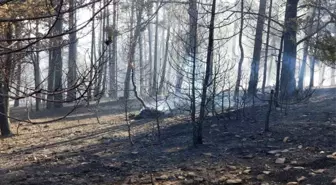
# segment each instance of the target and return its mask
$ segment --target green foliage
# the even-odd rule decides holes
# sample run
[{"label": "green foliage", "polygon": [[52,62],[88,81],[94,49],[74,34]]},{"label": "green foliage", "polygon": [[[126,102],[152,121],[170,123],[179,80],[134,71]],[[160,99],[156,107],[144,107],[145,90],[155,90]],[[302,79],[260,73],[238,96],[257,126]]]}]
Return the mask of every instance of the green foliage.
[{"label": "green foliage", "polygon": [[336,35],[329,32],[324,32],[319,38],[314,41],[313,45],[312,49],[313,48],[312,54],[316,57],[316,59],[322,62],[331,67],[336,68]]}]

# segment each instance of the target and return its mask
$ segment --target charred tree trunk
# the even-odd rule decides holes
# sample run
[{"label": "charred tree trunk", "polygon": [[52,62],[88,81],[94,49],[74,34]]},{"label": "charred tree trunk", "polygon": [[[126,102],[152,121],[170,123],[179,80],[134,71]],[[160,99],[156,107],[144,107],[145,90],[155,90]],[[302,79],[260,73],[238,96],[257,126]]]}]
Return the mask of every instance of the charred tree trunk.
[{"label": "charred tree trunk", "polygon": [[[196,145],[198,144],[202,144],[203,140],[202,139],[202,129],[196,121],[196,87],[195,83],[196,73],[196,65],[197,43],[197,34],[198,24],[197,26],[198,18],[197,1],[195,0],[190,0],[189,3],[189,11],[188,9],[189,17],[189,41],[187,44],[187,49],[188,47],[187,53],[190,57],[192,61],[192,77],[191,82],[192,80],[191,95],[191,119],[193,126],[193,144]],[[180,92],[183,79],[183,75],[181,75],[178,80],[178,86],[176,87],[177,92]]]},{"label": "charred tree trunk", "polygon": [[[236,59],[237,55],[237,44],[238,40],[237,36],[234,36],[232,39],[232,44],[231,51],[233,55],[232,58]],[[235,34],[235,31],[239,29],[239,25],[240,26],[238,21],[235,21],[234,24],[233,31]],[[236,5],[235,9],[237,12],[240,11],[239,1],[241,0],[235,0],[235,5]],[[235,19],[238,19],[239,14],[237,17],[237,14],[235,14]]]},{"label": "charred tree trunk", "polygon": [[262,41],[264,25],[264,21],[266,14],[265,15],[266,9],[266,0],[260,0],[259,10],[257,23],[255,39],[254,46],[253,58],[252,59],[250,77],[249,83],[248,90],[249,95],[255,95],[257,91],[257,87],[259,79],[260,57],[261,57]]},{"label": "charred tree trunk", "polygon": [[283,33],[281,39],[280,43],[280,47],[278,53],[278,57],[276,63],[277,61],[276,72],[276,82],[275,93],[275,97],[276,101],[275,104],[278,108],[279,104],[279,100],[280,88],[280,77],[281,63],[283,48],[284,39],[284,35]]},{"label": "charred tree trunk", "polygon": [[113,3],[113,13],[112,28],[113,32],[112,45],[112,58],[109,64],[110,78],[110,97],[113,99],[117,99],[117,76],[116,72],[117,68],[117,38],[118,34],[117,29],[117,5],[118,1],[116,0],[114,0]]},{"label": "charred tree trunk", "polygon": [[[159,84],[158,83],[157,79],[158,75],[158,70],[157,72],[159,62],[158,51],[159,47],[158,42],[159,36],[158,38],[159,32],[159,16],[158,9],[156,15],[155,28],[155,32],[154,55],[154,62],[153,77],[153,81],[151,93],[153,95],[157,94],[158,89],[157,88]],[[160,0],[158,0],[156,4],[157,9],[159,8],[159,4]]]},{"label": "charred tree trunk", "polygon": [[[40,61],[39,52],[38,50],[40,49],[40,42],[37,42],[36,44],[37,52],[35,53],[34,62],[33,60],[34,75],[35,91],[39,91],[40,88],[42,84],[41,83],[40,65]],[[40,110],[41,102],[41,94],[39,93],[36,94],[35,103],[35,107],[36,111],[38,111]],[[36,35],[40,34],[39,33],[39,22],[37,19],[36,24]]]},{"label": "charred tree trunk", "polygon": [[[333,66],[331,67],[330,80],[331,80],[330,85],[335,86],[336,85],[335,76],[335,67]],[[334,29],[333,30],[334,34],[336,34],[336,22],[334,25]],[[334,15],[336,12],[336,7],[333,8],[335,8],[334,11]],[[336,6],[336,4],[334,5]]]},{"label": "charred tree trunk", "polygon": [[[129,99],[130,89],[131,72],[133,63],[131,63],[133,59],[132,57],[134,56],[135,48],[135,47],[133,48],[134,43],[136,43],[136,41],[134,41],[134,34],[131,30],[130,35],[130,39],[128,55],[129,55],[128,60],[129,60],[127,66],[126,75],[124,83],[124,99]],[[136,2],[132,2],[131,11],[130,24],[130,28],[133,28],[134,16],[135,7],[134,3]]]},{"label": "charred tree trunk", "polygon": [[[109,45],[107,47],[105,43],[105,42],[107,39],[107,32],[106,28],[108,28],[109,16],[108,10],[106,7],[103,12],[103,25],[101,43],[101,51],[103,58],[101,66],[102,66],[101,74],[102,76],[101,82],[101,86],[102,88],[98,98],[102,98],[106,93],[107,79],[107,66],[108,62],[111,58],[110,55],[111,49]],[[103,5],[104,7],[107,3],[107,1],[105,0],[103,1]]]},{"label": "charred tree trunk", "polygon": [[[92,75],[94,75],[94,70],[96,70],[95,65],[96,58],[96,54],[95,39],[96,41],[95,34],[95,19],[92,20],[91,31],[91,50],[90,67],[90,71],[89,78],[90,82],[89,83],[87,97],[88,95],[88,101],[92,100],[92,94],[93,82],[96,81],[96,77]],[[92,16],[96,15],[95,14],[95,3],[92,3]]]},{"label": "charred tree trunk", "polygon": [[[52,61],[55,67],[54,70],[54,89],[53,93],[55,93],[54,99],[55,101],[54,106],[55,108],[59,108],[63,107],[63,102],[62,104],[63,98],[63,93],[60,92],[63,90],[62,76],[63,72],[62,67],[63,67],[62,54],[62,46],[63,40],[61,35],[63,30],[63,17],[64,16],[60,15],[55,24],[54,35],[59,35],[55,40],[56,44],[54,52],[53,60]],[[61,9],[61,5],[58,5],[57,10],[57,12],[60,7]]]},{"label": "charred tree trunk", "polygon": [[[273,70],[273,63],[276,62],[275,57],[277,52],[276,49],[273,49],[272,52],[271,56],[272,54],[272,56],[268,66],[268,70],[267,83],[269,85],[271,85],[272,77],[271,79],[273,72],[272,74]],[[271,40],[271,44],[274,48],[276,45],[276,38],[273,36]]]},{"label": "charred tree trunk", "polygon": [[[153,34],[152,31],[152,26],[151,22],[149,22],[148,27],[148,51],[149,73],[148,77],[149,85],[149,89],[152,89],[153,70],[153,64],[152,47]],[[148,2],[147,5],[147,17],[153,16],[151,15],[153,14],[152,11],[153,6],[152,2]]]},{"label": "charred tree trunk", "polygon": [[[100,33],[98,41],[98,50],[99,58],[97,62],[96,60],[97,65],[96,67],[98,71],[97,72],[97,76],[95,80],[95,84],[94,95],[95,99],[99,99],[100,98],[102,94],[103,84],[102,85],[103,79],[104,69],[104,65],[106,62],[106,57],[104,49],[105,27],[105,21],[106,13],[106,9],[104,9],[100,14],[101,17],[100,22],[100,27],[99,31]],[[101,6],[104,6],[106,2],[105,0],[103,1],[101,1]]]},{"label": "charred tree trunk", "polygon": [[139,36],[139,45],[138,43],[139,49],[139,59],[140,81],[140,85],[139,92],[141,97],[145,96],[144,95],[145,90],[144,79],[144,71],[143,54],[143,45],[142,41],[143,42],[141,34]]},{"label": "charred tree trunk", "polygon": [[[10,77],[12,78],[15,76],[16,78],[15,96],[20,97],[21,89],[20,90],[22,82],[21,81],[22,65],[22,61],[24,57],[24,54],[20,52],[18,54],[17,52],[14,59],[15,63],[16,64],[12,65],[12,70],[14,70],[10,73],[14,75],[14,76]],[[22,29],[21,30],[22,26],[23,25],[17,24],[14,25],[15,29],[15,34],[16,38],[20,38],[21,37]],[[14,107],[18,107],[20,104],[20,103],[19,99],[15,99],[14,102]],[[15,45],[17,45],[17,48],[21,48],[23,43],[19,42]],[[15,69],[16,67],[16,71],[15,73]]]},{"label": "charred tree trunk", "polygon": [[[1,135],[4,136],[8,136],[12,135],[10,128],[10,121],[8,117],[9,113],[8,102],[8,91],[6,86],[5,83],[1,82],[0,83],[0,125]],[[9,56],[8,58],[10,58]]]},{"label": "charred tree trunk", "polygon": [[205,111],[206,107],[207,96],[207,92],[209,85],[210,78],[212,69],[212,64],[213,60],[212,59],[213,55],[214,39],[214,31],[215,27],[214,22],[215,24],[216,6],[216,0],[213,0],[212,3],[211,17],[209,29],[209,36],[207,52],[206,67],[205,77],[203,83],[201,99],[200,111],[199,120],[197,124],[198,130],[197,138],[194,138],[194,145],[201,144],[203,143],[202,139],[203,135],[202,133],[203,129],[202,130],[204,120],[206,115]]},{"label": "charred tree trunk", "polygon": [[47,109],[51,109],[54,108],[54,93],[53,95],[54,90],[55,68],[55,64],[53,63],[55,55],[54,52],[55,52],[55,48],[54,48],[56,44],[54,40],[55,39],[49,39],[49,46],[48,53],[49,57],[48,66],[48,75],[47,79],[48,83],[47,89],[48,89],[47,99],[47,103],[46,107]]},{"label": "charred tree trunk", "polygon": [[237,100],[238,100],[239,96],[239,92],[241,80],[242,72],[242,66],[244,59],[244,50],[242,42],[243,31],[244,23],[244,1],[242,0],[241,3],[241,13],[240,24],[239,39],[240,57],[240,59],[238,65],[238,70],[236,83],[234,93],[234,99]]},{"label": "charred tree trunk", "polygon": [[[109,58],[107,57],[106,57],[104,62],[103,65],[103,75],[102,84],[102,88],[99,98],[103,98],[101,97],[104,96],[106,94],[107,84],[107,61],[105,61]],[[103,47],[104,49],[104,46]]]},{"label": "charred tree trunk", "polygon": [[159,93],[162,94],[163,92],[163,88],[165,81],[167,66],[169,50],[170,31],[170,25],[167,30],[167,32],[165,48],[163,63],[162,69],[162,73],[160,81],[159,89]]},{"label": "charred tree trunk", "polygon": [[136,5],[137,9],[133,8],[135,7],[134,2],[132,2],[131,26],[131,28],[133,27],[134,17],[135,11],[137,11],[136,18],[136,26],[134,32],[130,33],[130,46],[128,57],[128,62],[126,76],[124,86],[124,98],[127,99],[129,98],[130,88],[130,82],[132,79],[133,91],[137,99],[141,102],[144,107],[146,107],[146,106],[143,101],[138,95],[137,89],[134,78],[135,77],[134,72],[135,74],[135,66],[134,59],[137,42],[139,41],[139,37],[141,33],[141,19],[143,11],[144,5],[144,4],[143,0],[138,0]]},{"label": "charred tree trunk", "polygon": [[73,87],[76,85],[77,75],[77,61],[76,63],[77,57],[77,32],[75,31],[77,27],[76,24],[76,1],[74,0],[70,0],[69,5],[70,10],[71,10],[69,14],[69,30],[73,31],[69,36],[69,40],[70,44],[69,45],[68,66],[67,86],[68,88],[67,97],[67,101],[74,101],[76,98],[76,89]]},{"label": "charred tree trunk", "polygon": [[295,73],[296,59],[296,55],[297,51],[296,50],[297,46],[296,42],[297,26],[297,8],[299,0],[287,0],[285,15],[284,41],[284,49],[282,66],[281,70],[280,89],[280,93],[282,98],[288,98],[294,95],[295,90],[296,86]]},{"label": "charred tree trunk", "polygon": [[[0,77],[0,127],[1,135],[4,136],[11,136],[12,134],[10,128],[10,120],[8,116],[9,116],[9,96],[8,98],[9,92],[9,86],[11,73],[12,63],[12,55],[11,53],[6,55],[5,57],[5,61],[4,72]],[[13,36],[13,26],[9,23],[8,23],[5,35],[6,35],[6,39],[10,40]],[[12,44],[12,41],[8,41],[7,44],[10,45]]]},{"label": "charred tree trunk", "polygon": [[[273,0],[270,0],[268,16],[267,32],[266,41],[265,55],[264,66],[263,74],[262,87],[262,91],[263,95],[265,93],[265,89],[267,76],[267,66],[269,62],[268,60],[269,46],[270,35],[271,23],[272,12]],[[269,71],[268,71],[269,73],[271,72]]]},{"label": "charred tree trunk", "polygon": [[[22,67],[20,60],[20,59],[16,61],[18,61],[16,75],[16,93],[15,93],[18,98],[20,96],[21,80],[21,74],[22,70],[21,65]],[[14,107],[19,107],[20,104],[19,101],[20,103],[19,99],[15,99],[14,103]]]}]

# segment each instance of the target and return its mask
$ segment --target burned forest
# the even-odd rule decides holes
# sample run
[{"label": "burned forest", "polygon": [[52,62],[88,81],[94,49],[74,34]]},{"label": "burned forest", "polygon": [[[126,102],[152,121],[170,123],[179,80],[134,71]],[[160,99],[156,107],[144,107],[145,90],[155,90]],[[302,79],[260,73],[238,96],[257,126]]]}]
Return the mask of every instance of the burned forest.
[{"label": "burned forest", "polygon": [[336,185],[336,1],[330,0],[90,0],[0,0],[0,185],[122,185],[126,184],[171,185],[218,185],[222,184],[261,185]]}]

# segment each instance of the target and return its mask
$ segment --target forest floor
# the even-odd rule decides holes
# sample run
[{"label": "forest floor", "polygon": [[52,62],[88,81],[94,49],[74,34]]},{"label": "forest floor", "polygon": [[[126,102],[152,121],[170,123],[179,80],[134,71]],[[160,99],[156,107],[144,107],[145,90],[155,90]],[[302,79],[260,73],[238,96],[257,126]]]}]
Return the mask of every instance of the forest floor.
[{"label": "forest floor", "polygon": [[[58,185],[71,184],[75,185],[140,184],[248,184],[265,185],[298,184],[324,185],[336,184],[336,97],[318,95],[306,102],[289,106],[286,116],[281,110],[273,110],[270,121],[271,132],[263,134],[263,126],[265,118],[266,106],[245,110],[246,119],[240,120],[226,120],[208,119],[204,126],[204,144],[196,148],[192,147],[191,142],[192,125],[188,121],[188,117],[180,116],[160,119],[161,133],[161,143],[157,142],[156,129],[152,129],[156,121],[149,119],[136,120],[131,122],[134,145],[130,145],[127,133],[127,128],[122,111],[117,111],[112,115],[114,109],[120,109],[119,105],[102,107],[99,120],[100,125],[93,113],[77,112],[66,119],[53,123],[36,125],[22,124],[19,128],[17,123],[12,123],[12,130],[17,135],[13,137],[0,139],[0,185],[44,185],[49,184]],[[36,116],[35,120],[43,121],[47,119]],[[252,114],[257,120],[248,119]]]}]

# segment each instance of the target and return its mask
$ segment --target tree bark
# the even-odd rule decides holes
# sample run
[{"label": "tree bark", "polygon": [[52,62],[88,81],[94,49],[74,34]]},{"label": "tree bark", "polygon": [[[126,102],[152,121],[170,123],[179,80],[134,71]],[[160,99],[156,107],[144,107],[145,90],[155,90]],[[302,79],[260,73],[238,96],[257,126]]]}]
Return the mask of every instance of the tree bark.
[{"label": "tree bark", "polygon": [[144,6],[143,4],[143,0],[141,0],[137,2],[137,9],[136,24],[136,28],[134,32],[134,38],[133,42],[131,46],[132,47],[131,49],[132,53],[130,53],[129,63],[131,64],[131,70],[132,80],[133,90],[134,94],[138,101],[140,101],[140,102],[144,108],[147,108],[146,104],[144,102],[140,96],[138,94],[136,85],[135,80],[135,64],[134,59],[136,46],[137,44],[137,40],[138,42],[141,35],[141,20]]},{"label": "tree bark", "polygon": [[[54,106],[55,108],[59,108],[63,107],[63,102],[62,104],[63,99],[63,95],[64,94],[60,93],[63,89],[62,84],[62,76],[63,72],[62,67],[63,67],[62,54],[62,43],[63,41],[62,36],[58,36],[55,40],[56,44],[54,52],[53,60],[52,61],[55,66],[54,70],[54,91],[53,91],[55,94],[54,99],[55,101]],[[63,28],[63,17],[61,14],[57,20],[56,20],[54,32],[55,35],[59,35],[62,34]],[[61,9],[61,5],[58,5],[57,10],[57,12],[60,7]]]},{"label": "tree bark", "polygon": [[143,45],[142,41],[143,42],[141,34],[139,36],[139,45],[138,43],[139,49],[139,59],[140,81],[140,85],[139,92],[141,97],[145,96],[144,95],[145,90],[144,79],[144,72],[143,55]]},{"label": "tree bark", "polygon": [[118,2],[119,1],[115,0],[113,2],[113,13],[112,28],[113,32],[112,45],[112,58],[110,62],[109,68],[110,74],[110,88],[111,92],[110,93],[110,97],[113,99],[117,99],[117,77],[116,73],[117,65],[117,35],[118,37],[117,30],[117,10]]},{"label": "tree bark", "polygon": [[[18,54],[17,52],[14,59],[15,63],[16,64],[12,65],[12,70],[14,70],[10,73],[13,74],[12,78],[15,77],[16,79],[15,96],[20,97],[21,89],[21,82],[22,64],[22,59],[24,58],[24,54],[20,52]],[[15,34],[16,38],[20,38],[22,31],[22,25],[18,24],[16,24],[14,25],[15,29]],[[19,107],[20,103],[19,99],[15,99],[14,102],[14,107]],[[17,48],[21,48],[22,47],[22,43],[21,42],[17,42],[16,44]],[[15,73],[15,69],[16,67],[16,71]]]},{"label": "tree bark", "polygon": [[[130,86],[131,74],[132,66],[133,64],[131,63],[133,59],[132,56],[133,56],[135,51],[135,47],[133,48],[134,41],[136,44],[136,41],[132,40],[136,38],[134,38],[134,34],[131,30],[130,35],[129,52],[128,61],[129,59],[127,66],[126,75],[124,83],[124,99],[129,99],[130,90]],[[135,7],[134,3],[136,3],[132,1],[131,10],[130,24],[130,28],[133,28],[134,16]],[[134,52],[133,50],[134,48]]]},{"label": "tree bark", "polygon": [[[153,64],[152,47],[153,34],[152,31],[152,25],[150,21],[148,24],[148,51],[149,73],[148,72],[149,89],[152,89],[153,69]],[[153,6],[152,2],[148,2],[147,5],[147,17],[153,16],[152,15],[152,10]]]},{"label": "tree bark", "polygon": [[[13,58],[11,53],[6,55],[5,58],[5,69],[3,74],[0,74],[0,123],[0,127],[1,135],[4,136],[11,136],[12,134],[10,128],[10,121],[9,117],[8,117],[10,113],[9,110],[9,97],[8,97],[10,78],[11,74],[12,62]],[[6,35],[6,39],[12,39],[13,35],[13,26],[9,23],[8,23],[5,35]],[[7,44],[10,45],[12,44],[12,41],[8,41]]]},{"label": "tree bark", "polygon": [[[237,44],[236,44],[238,41],[240,39],[236,37],[238,36],[234,36],[232,39],[232,42],[231,51],[233,55],[232,56],[233,59],[236,59],[237,55]],[[235,31],[239,29],[239,25],[240,26],[238,21],[236,21],[234,22],[233,33],[235,33]],[[240,11],[239,1],[241,0],[235,0],[234,5],[238,5],[235,8],[235,9],[237,12]],[[235,15],[235,19],[238,19],[238,17],[236,13]]]},{"label": "tree bark", "polygon": [[284,38],[284,34],[282,34],[280,42],[280,47],[278,53],[278,57],[276,63],[277,63],[276,70],[276,80],[275,95],[276,101],[275,103],[277,107],[279,106],[279,102],[280,86],[280,78],[281,62],[282,54],[283,50]]},{"label": "tree bark", "polygon": [[170,26],[168,26],[167,31],[166,42],[165,47],[164,58],[162,68],[162,73],[160,81],[159,89],[159,93],[162,94],[163,92],[163,87],[165,82],[167,66],[169,50],[170,31]]},{"label": "tree bark", "polygon": [[244,59],[244,50],[242,42],[243,31],[244,23],[244,1],[242,0],[241,3],[241,13],[240,24],[239,39],[240,57],[240,59],[238,65],[238,70],[236,83],[234,93],[234,99],[237,100],[239,96],[240,83],[241,81],[242,70],[241,70]]},{"label": "tree bark", "polygon": [[280,94],[282,98],[288,98],[294,95],[295,90],[296,86],[295,73],[296,59],[296,55],[297,51],[296,50],[297,46],[296,42],[297,26],[297,8],[299,0],[287,0],[286,6],[285,17],[284,40],[284,49],[283,58],[280,81]]},{"label": "tree bark", "polygon": [[[127,99],[129,98],[130,85],[130,81],[132,80],[133,88],[133,90],[137,99],[145,106],[141,98],[138,96],[136,87],[134,79],[134,72],[135,74],[134,67],[135,67],[134,60],[135,51],[137,43],[138,40],[141,33],[141,18],[143,11],[143,7],[144,5],[143,0],[140,0],[135,3],[137,3],[136,7],[137,7],[136,26],[134,32],[131,32],[130,39],[130,46],[128,60],[127,70],[124,85],[124,98]],[[134,12],[136,11],[134,8],[134,2],[132,2],[132,6],[131,25],[131,29],[133,26]]]},{"label": "tree bark", "polygon": [[[155,32],[154,55],[154,62],[153,77],[153,81],[151,93],[153,95],[157,94],[158,89],[157,88],[159,84],[158,84],[157,80],[158,74],[158,70],[157,72],[159,62],[158,53],[159,45],[158,47],[158,42],[159,36],[158,38],[159,32],[159,15],[158,10],[156,14],[155,28]],[[157,10],[159,7],[160,0],[157,0],[156,4]]]},{"label": "tree bark", "polygon": [[[276,63],[275,57],[277,53],[276,49],[273,49],[272,52],[271,56],[272,54],[272,56],[269,63],[268,68],[267,84],[270,85],[271,85],[273,68],[274,68],[273,65],[274,61]],[[277,40],[275,36],[273,36],[271,40],[271,44],[274,48],[276,45],[276,40]]]},{"label": "tree bark", "polygon": [[[21,65],[22,67],[21,62],[20,60],[17,60],[18,63],[17,66],[16,79],[17,77],[16,82],[16,93],[15,93],[18,98],[20,96],[21,80],[21,74],[22,70]],[[15,99],[14,103],[14,107],[19,107],[20,103],[19,99]]]},{"label": "tree bark", "polygon": [[[272,12],[273,0],[270,0],[268,16],[267,32],[266,41],[265,56],[264,65],[263,76],[262,87],[262,91],[263,95],[265,93],[265,89],[267,76],[267,70],[268,62],[269,44],[270,36],[271,22]],[[271,72],[269,71],[268,71],[269,73]]]},{"label": "tree bark", "polygon": [[8,136],[12,135],[10,128],[10,121],[8,117],[9,113],[8,102],[8,91],[6,86],[4,83],[0,82],[0,125],[1,135],[4,136]]},{"label": "tree bark", "polygon": [[203,83],[201,100],[200,111],[199,120],[197,124],[198,130],[197,138],[194,139],[194,145],[201,144],[204,142],[202,140],[203,136],[202,132],[203,122],[204,120],[206,115],[205,113],[207,97],[207,90],[209,86],[209,84],[212,68],[212,63],[214,39],[214,30],[215,24],[214,26],[216,11],[216,0],[213,0],[212,3],[211,17],[209,29],[209,36],[207,52],[206,67],[205,77]]},{"label": "tree bark", "polygon": [[[191,58],[192,62],[192,77],[191,82],[192,80],[191,95],[191,119],[193,126],[193,145],[202,144],[202,135],[199,135],[203,132],[196,121],[196,88],[195,84],[196,78],[196,66],[197,44],[197,32],[198,26],[197,24],[198,20],[198,16],[197,1],[195,0],[189,0],[189,7],[188,11],[189,15],[189,42],[185,44],[187,44],[187,55]],[[181,72],[180,74],[177,78],[177,84],[178,82],[176,89],[177,93],[181,92],[181,88],[183,79],[183,76]]]},{"label": "tree bark", "polygon": [[[72,101],[76,99],[76,89],[74,88],[77,78],[77,61],[76,63],[77,57],[77,36],[76,31],[73,31],[73,32],[69,34],[69,40],[70,44],[69,45],[68,66],[67,86],[69,90],[68,89],[67,96],[67,101]],[[70,0],[69,4],[69,8],[73,11],[70,11],[69,16],[69,30],[76,30],[77,26],[76,25],[76,1],[74,0]]]},{"label": "tree bark", "polygon": [[[96,60],[95,39],[96,41],[95,34],[95,19],[92,20],[91,31],[91,50],[90,67],[90,71],[89,78],[91,85],[89,85],[88,90],[87,97],[88,95],[88,103],[92,98],[92,94],[93,82],[97,80],[94,79],[96,79],[94,75],[93,77],[94,64]],[[92,3],[92,16],[94,16],[95,12],[95,3]]]},{"label": "tree bark", "polygon": [[[56,39],[49,39],[49,46],[48,53],[49,57],[48,60],[48,78],[47,76],[48,84],[47,88],[48,90],[47,99],[47,103],[46,107],[47,109],[51,109],[54,108],[54,93],[53,95],[54,90],[55,68],[54,59],[55,55],[54,57],[55,48],[54,48],[56,44],[54,40]],[[49,22],[49,25],[51,25],[51,22]]]},{"label": "tree bark", "polygon": [[[103,83],[104,66],[106,62],[106,55],[104,50],[105,32],[105,26],[106,20],[105,22],[106,14],[106,9],[104,9],[100,14],[101,17],[100,22],[101,20],[99,32],[101,32],[100,33],[98,41],[98,50],[99,58],[96,62],[98,71],[97,72],[97,76],[95,80],[95,83],[94,96],[96,99],[101,97],[102,93],[103,86],[102,81]],[[107,3],[106,2],[105,0],[100,2],[101,4],[99,5],[103,6]]]},{"label": "tree bark", "polygon": [[266,14],[266,0],[260,0],[259,10],[255,38],[253,56],[251,66],[250,78],[249,82],[248,91],[249,95],[255,95],[257,91],[257,87],[259,79],[260,58],[261,54],[262,44],[263,31],[264,27],[264,22]]},{"label": "tree bark", "polygon": [[[336,71],[335,67],[332,67],[331,70],[330,78],[331,80],[331,84],[330,82],[331,86],[335,86],[336,84],[336,78],[335,80]],[[333,33],[336,34],[336,24],[334,24],[333,27]],[[336,13],[336,10],[334,10],[334,13]]]},{"label": "tree bark", "polygon": [[[176,76],[175,89],[175,93],[180,94],[181,92],[184,79],[184,73],[186,73],[185,67],[190,64],[185,64],[191,62],[192,64],[192,89],[191,87],[192,94],[195,94],[195,90],[196,64],[197,46],[198,42],[197,38],[198,18],[197,1],[193,0],[189,0],[189,7],[188,11],[189,17],[189,33],[188,38],[189,40],[185,43],[186,45],[186,51],[188,56],[186,57],[181,57],[181,60],[186,60],[180,63],[182,63],[178,68],[182,69],[181,70],[177,72]],[[192,101],[194,101],[195,95],[192,95]]]},{"label": "tree bark", "polygon": [[[40,49],[40,42],[37,42],[36,44],[37,52],[35,53],[34,62],[33,60],[34,76],[35,89],[37,92],[40,88],[42,84],[41,83],[40,65],[40,61],[39,52],[38,50]],[[41,100],[41,94],[39,93],[36,94],[35,103],[35,107],[36,111],[38,111],[40,110]],[[39,20],[36,21],[36,26],[35,31],[36,36],[39,35]]]},{"label": "tree bark", "polygon": [[[105,42],[107,39],[107,32],[106,28],[108,28],[109,16],[108,10],[106,7],[103,11],[103,25],[102,34],[101,47],[103,58],[101,66],[102,66],[102,74],[101,85],[102,89],[100,93],[99,94],[99,98],[100,98],[106,94],[107,78],[107,65],[110,59],[111,59],[110,55],[111,49],[110,45],[106,46]],[[105,0],[103,2],[103,6],[107,4],[107,1]]]}]

